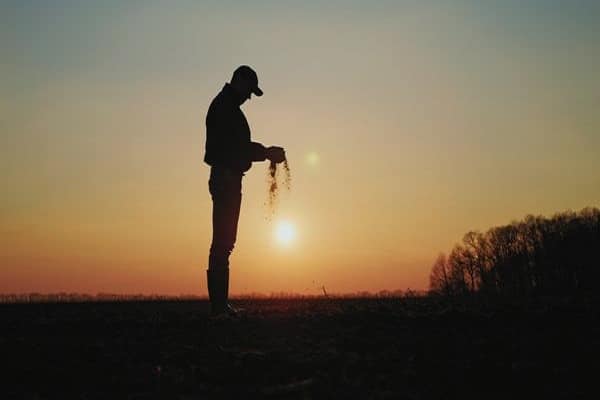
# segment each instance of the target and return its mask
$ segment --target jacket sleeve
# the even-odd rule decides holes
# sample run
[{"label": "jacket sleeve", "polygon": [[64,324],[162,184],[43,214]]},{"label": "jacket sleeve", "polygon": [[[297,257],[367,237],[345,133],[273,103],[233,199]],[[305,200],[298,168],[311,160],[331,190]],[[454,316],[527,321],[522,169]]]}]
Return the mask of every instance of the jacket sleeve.
[{"label": "jacket sleeve", "polygon": [[249,159],[251,162],[258,161],[262,161],[266,160],[266,148],[261,143],[255,142],[250,142],[248,148],[248,153]]}]

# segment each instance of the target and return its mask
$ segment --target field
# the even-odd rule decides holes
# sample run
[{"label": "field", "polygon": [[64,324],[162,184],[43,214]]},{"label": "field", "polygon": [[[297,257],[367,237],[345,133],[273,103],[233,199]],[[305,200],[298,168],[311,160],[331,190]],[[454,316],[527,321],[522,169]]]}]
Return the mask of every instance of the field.
[{"label": "field", "polygon": [[243,317],[232,319],[209,319],[207,301],[173,301],[0,304],[1,329],[0,334],[2,398],[154,399],[235,398],[392,398],[397,399],[478,398],[495,399],[598,398],[595,392],[600,351],[599,308],[593,302],[565,301],[518,303],[444,300],[433,298],[401,298],[307,299],[247,299],[234,302],[246,310]]}]

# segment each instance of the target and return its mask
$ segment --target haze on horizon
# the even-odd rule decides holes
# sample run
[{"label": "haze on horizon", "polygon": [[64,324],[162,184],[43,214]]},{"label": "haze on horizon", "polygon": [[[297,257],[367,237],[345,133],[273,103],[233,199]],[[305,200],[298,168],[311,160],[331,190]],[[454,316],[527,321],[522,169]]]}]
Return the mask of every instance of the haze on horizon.
[{"label": "haze on horizon", "polygon": [[[531,214],[546,214],[600,204],[600,79],[600,4],[596,1],[360,1],[302,2],[278,1],[176,1],[37,2],[25,0],[0,4],[0,186],[0,293],[40,292],[204,294],[210,227],[209,167],[202,162],[205,136],[204,119],[209,103],[240,63],[254,66],[265,94],[243,105],[256,141],[285,146],[292,171],[292,191],[282,196],[275,220],[267,221],[267,163],[256,163],[245,176],[238,240],[231,260],[233,293],[267,292],[317,293],[323,285],[331,292],[426,289],[430,268],[438,252],[450,249],[468,230],[483,230]],[[294,240],[284,247],[273,236],[279,219],[294,224]]]}]

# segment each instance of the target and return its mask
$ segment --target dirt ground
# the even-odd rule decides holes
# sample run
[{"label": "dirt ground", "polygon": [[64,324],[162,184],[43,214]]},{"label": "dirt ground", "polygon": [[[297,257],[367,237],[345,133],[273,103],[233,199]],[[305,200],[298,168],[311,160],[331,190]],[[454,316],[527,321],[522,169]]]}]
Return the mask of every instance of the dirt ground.
[{"label": "dirt ground", "polygon": [[233,319],[209,319],[207,301],[105,302],[46,304],[0,304],[1,398],[77,399],[321,398],[463,399],[468,398],[503,399],[596,398],[600,353],[600,308],[592,302],[487,303],[426,298],[287,299],[239,300],[235,304],[245,309],[244,316]]}]

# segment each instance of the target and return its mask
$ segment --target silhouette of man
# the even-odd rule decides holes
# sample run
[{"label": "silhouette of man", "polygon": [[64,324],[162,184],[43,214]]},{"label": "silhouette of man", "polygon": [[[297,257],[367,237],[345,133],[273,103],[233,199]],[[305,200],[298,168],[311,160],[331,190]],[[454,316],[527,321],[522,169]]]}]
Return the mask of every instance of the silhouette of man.
[{"label": "silhouette of man", "polygon": [[263,93],[258,86],[258,78],[256,72],[248,66],[242,65],[234,71],[230,83],[226,83],[218,95],[212,100],[206,116],[206,140],[204,161],[210,166],[209,191],[213,201],[212,220],[213,231],[207,273],[207,283],[212,315],[235,314],[236,310],[228,303],[229,273],[229,256],[233,250],[236,239],[241,200],[241,184],[244,173],[250,169],[252,162],[268,160],[277,163],[285,161],[285,153],[282,147],[272,146],[267,148],[258,142],[252,142],[249,125],[240,107],[247,100],[251,99],[252,94],[262,97]]}]

